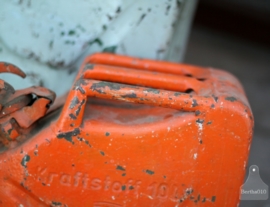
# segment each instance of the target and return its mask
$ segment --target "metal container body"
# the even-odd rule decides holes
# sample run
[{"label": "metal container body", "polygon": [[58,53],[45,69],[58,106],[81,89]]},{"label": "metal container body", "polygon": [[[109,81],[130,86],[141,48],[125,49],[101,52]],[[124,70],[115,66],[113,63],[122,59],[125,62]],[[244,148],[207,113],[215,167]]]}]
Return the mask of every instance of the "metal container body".
[{"label": "metal container body", "polygon": [[39,121],[35,127],[26,135],[25,139],[19,142],[13,141],[2,149],[0,156],[0,206],[93,206],[97,207],[152,206],[238,206],[240,189],[243,182],[253,130],[253,120],[251,111],[241,85],[233,76],[223,71],[167,62],[136,59],[128,57],[106,54],[96,54],[86,59],[62,109],[51,113]]}]

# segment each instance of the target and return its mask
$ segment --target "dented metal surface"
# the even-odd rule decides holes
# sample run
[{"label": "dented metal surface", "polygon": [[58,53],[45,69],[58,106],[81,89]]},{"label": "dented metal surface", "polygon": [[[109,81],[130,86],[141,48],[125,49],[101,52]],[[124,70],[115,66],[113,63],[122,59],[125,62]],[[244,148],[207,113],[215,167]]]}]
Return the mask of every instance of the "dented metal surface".
[{"label": "dented metal surface", "polygon": [[[86,59],[69,93],[60,115],[51,115],[50,121],[37,123],[38,134],[31,131],[25,142],[10,141],[2,150],[0,157],[0,206],[18,205],[29,206],[111,206],[123,207],[134,206],[238,206],[240,187],[243,183],[246,163],[253,131],[253,116],[240,83],[231,75],[223,71],[167,62],[145,60],[108,54],[96,54]],[[20,107],[20,101],[15,102],[15,106]]]}]

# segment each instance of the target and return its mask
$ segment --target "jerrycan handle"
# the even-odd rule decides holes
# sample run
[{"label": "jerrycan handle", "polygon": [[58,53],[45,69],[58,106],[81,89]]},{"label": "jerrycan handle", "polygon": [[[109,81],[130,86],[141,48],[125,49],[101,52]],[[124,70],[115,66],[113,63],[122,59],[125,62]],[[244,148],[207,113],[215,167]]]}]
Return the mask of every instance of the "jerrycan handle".
[{"label": "jerrycan handle", "polygon": [[[132,69],[126,66],[122,67],[96,64],[91,64],[91,57],[86,60],[81,69],[69,94],[61,114],[57,122],[57,127],[63,131],[69,131],[81,126],[85,107],[87,101],[87,97],[94,97],[118,100],[132,103],[136,103],[175,109],[183,111],[194,112],[197,110],[203,110],[210,107],[214,102],[214,98],[196,95],[201,87],[203,87],[203,83],[195,78],[188,77],[178,74],[169,74],[164,72],[166,69],[166,63],[163,63],[164,67],[163,71],[155,71]],[[192,88],[193,94],[188,93]],[[107,54],[98,54],[102,56]]]}]

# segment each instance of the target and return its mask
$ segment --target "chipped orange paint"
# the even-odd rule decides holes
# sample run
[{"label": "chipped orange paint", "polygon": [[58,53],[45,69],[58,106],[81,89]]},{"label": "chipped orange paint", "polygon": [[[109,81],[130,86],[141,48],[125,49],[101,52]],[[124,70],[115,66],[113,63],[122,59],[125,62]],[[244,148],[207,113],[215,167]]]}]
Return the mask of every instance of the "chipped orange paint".
[{"label": "chipped orange paint", "polygon": [[0,206],[55,206],[70,207],[77,206],[114,207],[145,206],[149,207],[164,206],[238,206],[240,187],[243,182],[253,130],[253,122],[252,113],[240,83],[232,75],[220,70],[180,64],[140,59],[110,54],[94,54],[85,60],[62,109],[55,110],[40,120],[24,140],[10,142],[0,155]]}]

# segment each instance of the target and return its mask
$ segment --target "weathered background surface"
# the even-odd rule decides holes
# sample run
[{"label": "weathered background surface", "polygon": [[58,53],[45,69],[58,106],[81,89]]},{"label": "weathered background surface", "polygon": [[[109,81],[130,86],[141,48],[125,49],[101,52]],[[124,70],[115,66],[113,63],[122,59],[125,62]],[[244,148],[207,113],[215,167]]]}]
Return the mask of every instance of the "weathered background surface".
[{"label": "weathered background surface", "polygon": [[[68,0],[49,0],[45,1],[39,0],[0,0],[0,61],[10,62],[16,65],[26,72],[28,76],[23,80],[7,75],[0,76],[12,84],[16,89],[20,88],[24,88],[31,85],[42,85],[54,91],[59,95],[67,91],[71,85],[79,67],[86,56],[94,53],[104,51],[144,58],[159,59],[164,59],[176,61],[182,60],[192,16],[197,0],[139,0],[135,1],[131,0],[105,0],[101,1],[93,0]],[[64,80],[59,82],[59,79]]]}]

